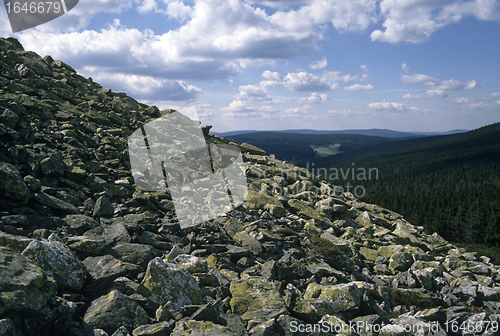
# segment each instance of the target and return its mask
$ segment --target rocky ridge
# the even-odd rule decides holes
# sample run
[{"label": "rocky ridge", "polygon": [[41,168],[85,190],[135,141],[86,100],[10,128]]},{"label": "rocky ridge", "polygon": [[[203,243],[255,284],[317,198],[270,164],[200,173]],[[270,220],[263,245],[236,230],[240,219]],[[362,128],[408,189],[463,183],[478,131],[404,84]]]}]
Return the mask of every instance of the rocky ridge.
[{"label": "rocky ridge", "polygon": [[419,335],[498,334],[500,287],[499,267],[486,258],[455,247],[436,234],[428,234],[392,211],[359,200],[304,170],[279,160],[257,148],[205,133],[207,142],[238,145],[244,155],[249,190],[246,202],[224,216],[181,230],[169,192],[143,192],[133,184],[126,138],[144,123],[171,112],[144,105],[122,93],[115,93],[79,75],[68,65],[23,49],[17,40],[8,38],[0,41],[0,334],[5,335],[360,335]]}]

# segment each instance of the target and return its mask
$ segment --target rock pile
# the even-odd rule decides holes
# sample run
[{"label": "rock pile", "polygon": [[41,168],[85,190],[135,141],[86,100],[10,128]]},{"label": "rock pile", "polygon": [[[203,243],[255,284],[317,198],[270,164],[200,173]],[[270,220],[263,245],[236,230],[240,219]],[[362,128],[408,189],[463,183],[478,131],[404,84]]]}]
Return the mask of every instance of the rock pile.
[{"label": "rock pile", "polygon": [[498,334],[500,287],[499,267],[489,262],[488,258],[456,248],[436,234],[429,235],[394,212],[359,200],[304,170],[282,161],[250,145],[241,145],[205,132],[208,143],[237,144],[244,154],[249,190],[246,202],[225,215],[186,229],[180,228],[169,192],[143,192],[133,184],[126,138],[142,124],[170,112],[141,104],[124,94],[113,92],[79,75],[68,65],[23,49],[18,41],[8,38],[0,41],[0,335],[208,335],[447,335]]}]

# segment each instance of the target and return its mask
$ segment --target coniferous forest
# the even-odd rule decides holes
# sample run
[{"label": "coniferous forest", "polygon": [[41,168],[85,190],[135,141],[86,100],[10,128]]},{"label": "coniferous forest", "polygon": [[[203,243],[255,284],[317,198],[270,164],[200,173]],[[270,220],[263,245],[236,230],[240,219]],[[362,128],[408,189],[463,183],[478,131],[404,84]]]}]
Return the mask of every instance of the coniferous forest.
[{"label": "coniferous forest", "polygon": [[348,169],[354,165],[366,169],[374,167],[379,171],[378,179],[349,181],[350,176],[339,184],[350,182],[352,186],[362,184],[366,191],[363,201],[379,205],[401,213],[411,224],[424,226],[429,233],[437,232],[446,239],[456,243],[460,243],[500,261],[500,122],[466,133],[439,137],[421,144],[393,150],[382,151],[366,154],[369,150],[363,149],[364,154],[358,155],[354,152],[338,155],[315,162],[316,167],[339,168]]}]

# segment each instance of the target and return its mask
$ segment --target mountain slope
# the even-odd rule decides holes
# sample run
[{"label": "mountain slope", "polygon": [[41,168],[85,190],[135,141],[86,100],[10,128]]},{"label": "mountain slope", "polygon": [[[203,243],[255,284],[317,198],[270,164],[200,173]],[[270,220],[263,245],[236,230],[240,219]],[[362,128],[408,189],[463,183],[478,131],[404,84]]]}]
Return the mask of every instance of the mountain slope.
[{"label": "mountain slope", "polygon": [[[264,154],[260,149],[208,134],[207,143],[236,145],[243,152],[248,188],[245,202],[222,216],[188,228],[181,228],[176,210],[179,205],[168,188],[160,192],[145,192],[136,185],[132,175],[127,138],[142,125],[162,116],[177,114],[141,104],[122,93],[115,93],[79,75],[68,64],[24,50],[17,40],[0,38],[0,274],[0,329],[4,335],[282,335],[321,335],[356,326],[355,334],[365,334],[367,326],[376,328],[378,335],[408,335],[400,325],[431,330],[435,334],[461,334],[460,323],[465,322],[483,330],[497,324],[499,317],[491,312],[499,307],[500,267],[475,253],[469,253],[447,242],[437,234],[429,234],[421,227],[414,227],[400,215],[377,205],[361,202],[338,187],[313,176],[306,170]],[[207,206],[227,194],[207,187],[200,177],[197,191],[185,180],[184,191],[198,198],[206,190]],[[190,119],[178,117],[192,127],[196,127]],[[212,160],[221,159],[214,150]]]}]

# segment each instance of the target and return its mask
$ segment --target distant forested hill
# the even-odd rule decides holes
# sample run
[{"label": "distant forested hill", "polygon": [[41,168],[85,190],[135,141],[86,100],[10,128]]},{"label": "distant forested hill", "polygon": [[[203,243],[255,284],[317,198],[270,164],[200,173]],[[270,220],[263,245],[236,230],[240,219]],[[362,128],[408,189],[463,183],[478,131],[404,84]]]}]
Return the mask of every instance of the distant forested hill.
[{"label": "distant forested hill", "polygon": [[237,134],[229,137],[241,143],[245,142],[256,146],[263,149],[269,154],[274,153],[278,159],[291,161],[297,163],[304,163],[315,159],[317,155],[322,153],[347,152],[355,151],[367,146],[371,146],[384,143],[394,142],[395,139],[376,136],[372,136],[352,134],[303,134],[291,133],[269,132],[257,132],[253,133]]},{"label": "distant forested hill", "polygon": [[[353,186],[362,185],[367,194],[362,200],[371,203],[375,203],[403,214],[408,221],[416,225],[422,225],[430,232],[437,231],[445,238],[454,242],[500,245],[500,122],[465,133],[422,140],[415,139],[416,144],[402,148],[389,150],[373,147],[373,153],[366,153],[370,149],[365,147],[363,155],[338,155],[316,162],[315,169],[324,166],[328,171],[353,168],[359,169],[378,168],[378,179],[367,180],[351,179],[351,174],[344,180],[330,181],[339,185],[349,183]],[[379,146],[397,146],[397,143],[387,143]]]}]

